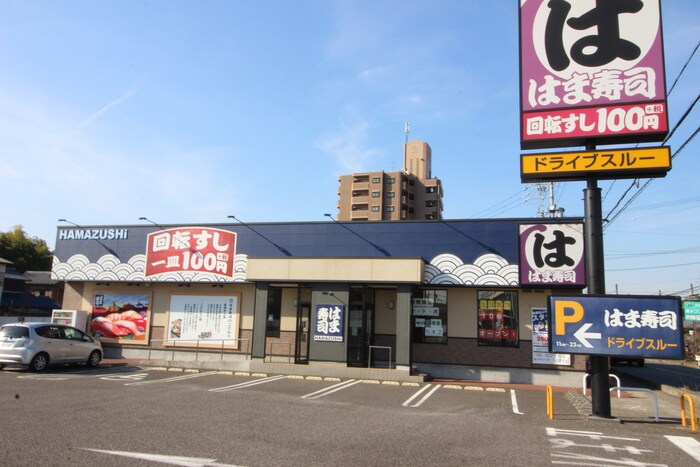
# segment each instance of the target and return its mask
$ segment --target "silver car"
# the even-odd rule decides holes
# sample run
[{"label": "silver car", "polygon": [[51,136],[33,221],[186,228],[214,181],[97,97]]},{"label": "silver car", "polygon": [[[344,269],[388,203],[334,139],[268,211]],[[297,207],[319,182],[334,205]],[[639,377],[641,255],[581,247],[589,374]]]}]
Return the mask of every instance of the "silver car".
[{"label": "silver car", "polygon": [[38,372],[45,370],[49,364],[83,363],[90,367],[98,367],[103,355],[103,350],[99,341],[76,328],[65,325],[46,323],[14,323],[0,326],[0,370],[7,365],[14,365],[27,366],[30,370]]}]

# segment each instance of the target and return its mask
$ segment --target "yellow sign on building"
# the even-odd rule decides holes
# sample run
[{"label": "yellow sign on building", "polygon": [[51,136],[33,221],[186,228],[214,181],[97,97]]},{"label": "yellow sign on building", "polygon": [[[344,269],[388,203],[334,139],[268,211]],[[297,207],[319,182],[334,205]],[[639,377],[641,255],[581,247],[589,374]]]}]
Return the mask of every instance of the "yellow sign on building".
[{"label": "yellow sign on building", "polygon": [[603,149],[592,151],[556,153],[525,154],[521,156],[521,181],[526,182],[556,180],[582,180],[592,177],[599,179],[615,179],[645,177],[643,178],[664,177],[671,168],[671,161],[670,148],[665,147],[631,149],[627,148]]}]

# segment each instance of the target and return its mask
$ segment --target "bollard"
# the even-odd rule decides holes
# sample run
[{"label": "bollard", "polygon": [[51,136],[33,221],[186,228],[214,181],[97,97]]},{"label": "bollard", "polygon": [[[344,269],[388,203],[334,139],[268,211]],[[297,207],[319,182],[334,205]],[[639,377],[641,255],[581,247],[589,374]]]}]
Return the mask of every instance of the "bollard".
[{"label": "bollard", "polygon": [[686,412],[684,400],[687,399],[689,403],[690,410],[691,426],[691,431],[695,433],[697,429],[696,422],[696,418],[695,413],[694,402],[691,396],[685,393],[680,396],[681,412],[682,426],[687,426],[686,416]]},{"label": "bollard", "polygon": [[552,421],[554,418],[554,410],[553,395],[553,391],[551,386],[547,386],[546,392],[547,400],[547,414]]}]

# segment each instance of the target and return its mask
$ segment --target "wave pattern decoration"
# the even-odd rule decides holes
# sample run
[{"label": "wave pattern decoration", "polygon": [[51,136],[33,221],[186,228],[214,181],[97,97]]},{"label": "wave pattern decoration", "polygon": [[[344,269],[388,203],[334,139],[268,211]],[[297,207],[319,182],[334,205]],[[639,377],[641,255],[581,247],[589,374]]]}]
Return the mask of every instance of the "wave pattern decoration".
[{"label": "wave pattern decoration", "polygon": [[109,254],[101,257],[93,264],[85,255],[77,254],[70,257],[66,262],[62,262],[54,255],[52,269],[52,279],[70,281],[125,281],[162,282],[245,282],[247,275],[247,255],[241,254],[236,255],[234,263],[234,274],[232,278],[206,272],[190,271],[181,271],[145,277],[146,261],[146,256],[142,254],[133,255],[127,262],[121,262],[116,256]]},{"label": "wave pattern decoration", "polygon": [[495,254],[485,254],[476,259],[473,264],[466,264],[457,256],[450,254],[442,254],[433,258],[425,267],[425,281],[429,284],[452,285],[506,286],[519,286],[518,264],[510,264],[502,257]]}]

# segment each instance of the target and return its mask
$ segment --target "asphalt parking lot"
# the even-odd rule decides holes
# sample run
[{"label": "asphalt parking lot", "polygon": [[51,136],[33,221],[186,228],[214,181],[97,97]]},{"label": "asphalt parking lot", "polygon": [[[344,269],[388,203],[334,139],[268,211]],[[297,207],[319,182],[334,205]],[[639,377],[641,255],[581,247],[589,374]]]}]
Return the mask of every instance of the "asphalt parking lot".
[{"label": "asphalt parking lot", "polygon": [[[694,458],[668,440],[667,435],[693,440],[693,436],[673,422],[628,424],[593,422],[580,415],[562,392],[555,392],[556,420],[546,417],[546,397],[542,390],[479,386],[435,382],[422,384],[384,384],[380,381],[215,372],[162,371],[125,365],[89,370],[79,367],[55,368],[40,374],[18,370],[0,371],[0,395],[1,433],[5,447],[0,452],[0,465],[179,465],[464,465],[551,465],[574,453],[587,459],[588,465],[601,465],[600,448],[591,446],[624,444],[627,448],[606,455],[622,459],[633,451],[635,461],[665,465],[688,465]],[[583,443],[580,436],[596,438]]]}]

